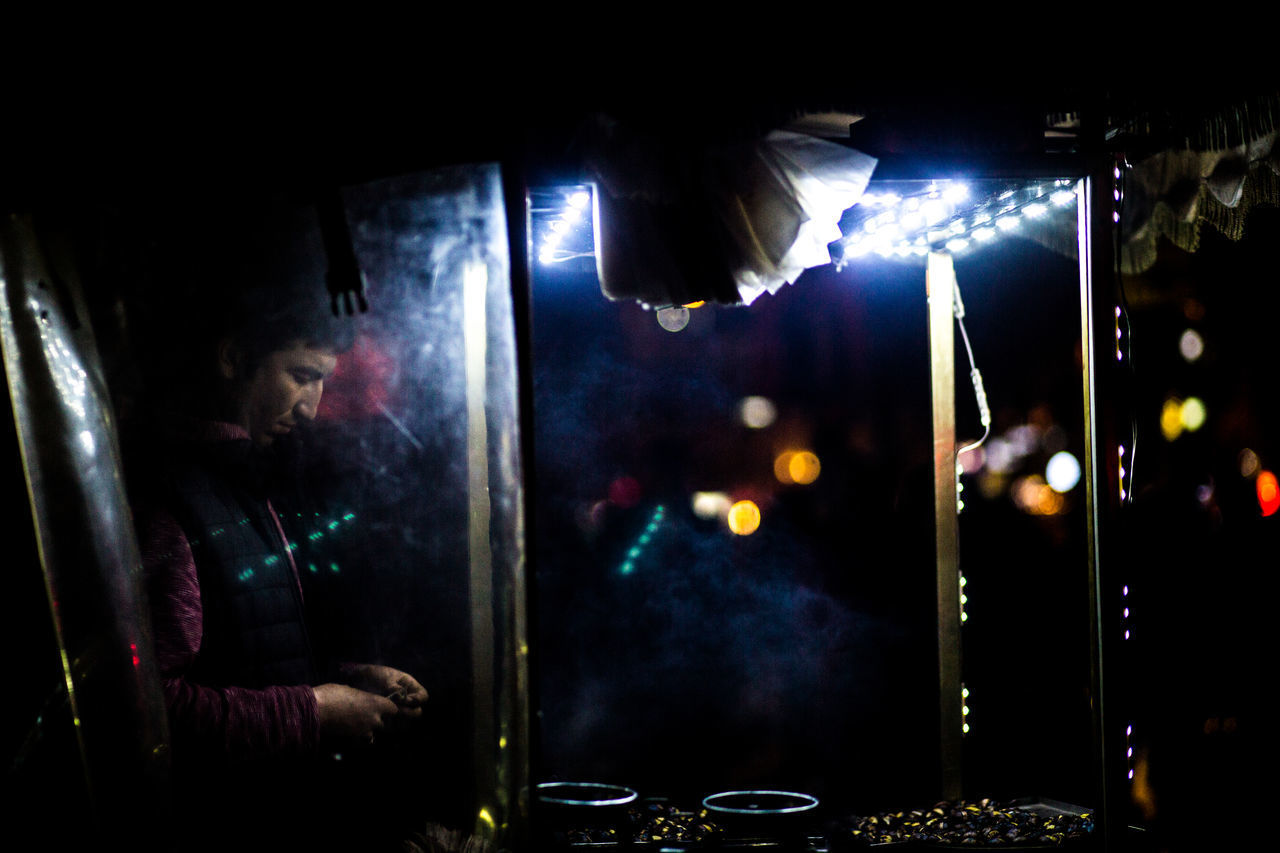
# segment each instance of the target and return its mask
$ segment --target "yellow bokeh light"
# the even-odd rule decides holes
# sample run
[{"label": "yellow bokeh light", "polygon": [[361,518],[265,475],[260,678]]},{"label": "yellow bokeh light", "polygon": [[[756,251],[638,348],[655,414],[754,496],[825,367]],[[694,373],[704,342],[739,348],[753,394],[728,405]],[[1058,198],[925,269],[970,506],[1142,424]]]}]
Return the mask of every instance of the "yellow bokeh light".
[{"label": "yellow bokeh light", "polygon": [[1189,397],[1182,404],[1180,408],[1180,417],[1181,425],[1188,431],[1194,432],[1200,428],[1205,421],[1207,414],[1204,404],[1199,398]]},{"label": "yellow bokeh light", "polygon": [[1171,442],[1179,437],[1184,427],[1182,416],[1182,401],[1175,398],[1165,399],[1161,412],[1160,423],[1162,433],[1166,440]]},{"label": "yellow bokeh light", "polygon": [[733,504],[727,515],[727,522],[731,531],[738,535],[749,535],[753,533],[759,528],[761,517],[759,508],[755,503],[749,500],[742,500]]},{"label": "yellow bokeh light", "polygon": [[681,307],[692,309],[702,307],[706,304],[704,299],[699,301],[697,301],[685,304]]},{"label": "yellow bokeh light", "polygon": [[810,451],[800,451],[792,454],[788,464],[789,473],[793,482],[804,485],[812,483],[818,478],[820,471],[820,463],[818,457]]}]

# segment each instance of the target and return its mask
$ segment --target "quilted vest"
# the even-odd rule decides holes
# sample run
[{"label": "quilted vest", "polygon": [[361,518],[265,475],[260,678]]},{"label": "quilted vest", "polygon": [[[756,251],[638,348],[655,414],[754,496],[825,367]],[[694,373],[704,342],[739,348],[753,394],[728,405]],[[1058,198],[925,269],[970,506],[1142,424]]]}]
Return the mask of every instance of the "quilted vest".
[{"label": "quilted vest", "polygon": [[306,627],[301,593],[287,547],[261,486],[254,481],[250,441],[224,441],[205,447],[179,470],[171,482],[177,505],[174,509],[193,551],[201,590],[203,629],[200,653],[190,676],[204,685],[254,688],[315,683],[316,671]]}]

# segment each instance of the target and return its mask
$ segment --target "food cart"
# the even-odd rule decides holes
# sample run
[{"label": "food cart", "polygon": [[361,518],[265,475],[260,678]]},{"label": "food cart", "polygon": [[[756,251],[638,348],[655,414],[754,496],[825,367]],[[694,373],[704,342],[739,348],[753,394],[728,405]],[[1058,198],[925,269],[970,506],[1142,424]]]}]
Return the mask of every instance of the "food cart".
[{"label": "food cart", "polygon": [[[846,151],[855,175],[824,205],[756,160],[779,149],[769,137],[677,144],[680,134],[657,134],[673,173],[601,146],[591,158],[515,156],[469,166],[431,162],[388,176],[310,183],[335,311],[359,320],[359,335],[315,434],[333,482],[324,513],[298,518],[291,533],[333,558],[298,570],[333,628],[434,679],[438,730],[401,741],[396,752],[336,755],[359,781],[414,781],[393,804],[410,829],[443,823],[503,849],[826,849],[986,843],[1123,848],[1138,836],[1132,793],[1141,755],[1124,681],[1131,595],[1118,543],[1134,453],[1121,392],[1129,368],[1117,233],[1128,165],[1099,115],[1054,115],[1004,148],[994,126],[949,145],[894,146],[864,135],[857,114],[787,131]],[[14,211],[4,225],[4,356],[33,547],[52,615],[60,677],[19,750],[32,804],[75,801],[90,835],[156,843],[137,807],[164,811],[169,742],[122,474],[116,413],[129,391],[128,323],[115,324],[136,268],[63,242],[65,219]],[[148,219],[111,220],[111,246],[139,246],[169,199],[150,194]],[[793,254],[799,230],[820,207],[838,234]],[[746,233],[768,263],[745,264],[727,247]],[[443,754],[427,782],[417,772]]]}]

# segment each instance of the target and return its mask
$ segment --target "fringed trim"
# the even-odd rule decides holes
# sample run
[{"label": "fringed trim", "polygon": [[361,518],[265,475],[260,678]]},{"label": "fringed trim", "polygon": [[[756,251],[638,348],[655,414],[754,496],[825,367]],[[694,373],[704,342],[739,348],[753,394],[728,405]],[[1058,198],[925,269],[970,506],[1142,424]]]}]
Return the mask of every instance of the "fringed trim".
[{"label": "fringed trim", "polygon": [[1133,116],[1113,116],[1108,125],[1124,134],[1155,140],[1161,147],[1206,152],[1224,150],[1237,147],[1276,130],[1280,125],[1280,92],[1245,98],[1232,104],[1203,113],[1176,112],[1170,109]]},{"label": "fringed trim", "polygon": [[1280,176],[1269,164],[1256,164],[1246,179],[1239,204],[1230,208],[1217,200],[1204,184],[1200,187],[1196,218],[1190,222],[1182,221],[1167,204],[1157,203],[1150,219],[1143,227],[1140,234],[1126,241],[1122,248],[1121,271],[1125,274],[1139,274],[1151,268],[1157,261],[1160,238],[1164,238],[1183,251],[1194,254],[1200,247],[1202,225],[1208,224],[1229,240],[1238,241],[1244,237],[1249,213],[1257,205],[1280,206]]},{"label": "fringed trim", "polygon": [[1244,185],[1241,199],[1236,207],[1227,207],[1216,200],[1213,196],[1202,189],[1199,220],[1209,224],[1233,242],[1243,238],[1248,215],[1253,207],[1259,205],[1280,206],[1280,177],[1272,168],[1260,164],[1251,171]]},{"label": "fringed trim", "polygon": [[1184,251],[1192,253],[1199,249],[1200,219],[1184,222],[1167,204],[1158,203],[1150,218],[1138,234],[1126,240],[1121,248],[1120,270],[1125,275],[1141,274],[1156,264],[1162,237]]},{"label": "fringed trim", "polygon": [[1243,145],[1276,130],[1280,116],[1280,94],[1248,99],[1238,105],[1201,120],[1193,132],[1186,137],[1185,148],[1198,151],[1219,151]]}]

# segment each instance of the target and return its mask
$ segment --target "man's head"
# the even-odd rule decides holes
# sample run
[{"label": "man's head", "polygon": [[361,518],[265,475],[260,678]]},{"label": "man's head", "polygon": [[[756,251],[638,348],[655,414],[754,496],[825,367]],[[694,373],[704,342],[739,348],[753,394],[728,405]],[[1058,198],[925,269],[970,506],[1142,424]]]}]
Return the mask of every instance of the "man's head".
[{"label": "man's head", "polygon": [[338,355],[354,345],[356,318],[333,314],[326,285],[328,260],[314,209],[270,200],[227,207],[214,205],[166,246],[171,287],[160,290],[163,308],[157,306],[158,345],[150,366],[159,410],[166,409],[242,425],[262,447],[316,415],[325,380],[332,376]]},{"label": "man's head", "polygon": [[224,339],[218,347],[218,370],[227,387],[227,417],[247,430],[254,443],[260,447],[268,447],[279,437],[313,420],[316,416],[326,381],[333,373],[337,363],[338,351],[332,346],[308,342],[304,339],[297,339],[254,360],[232,340]]}]

